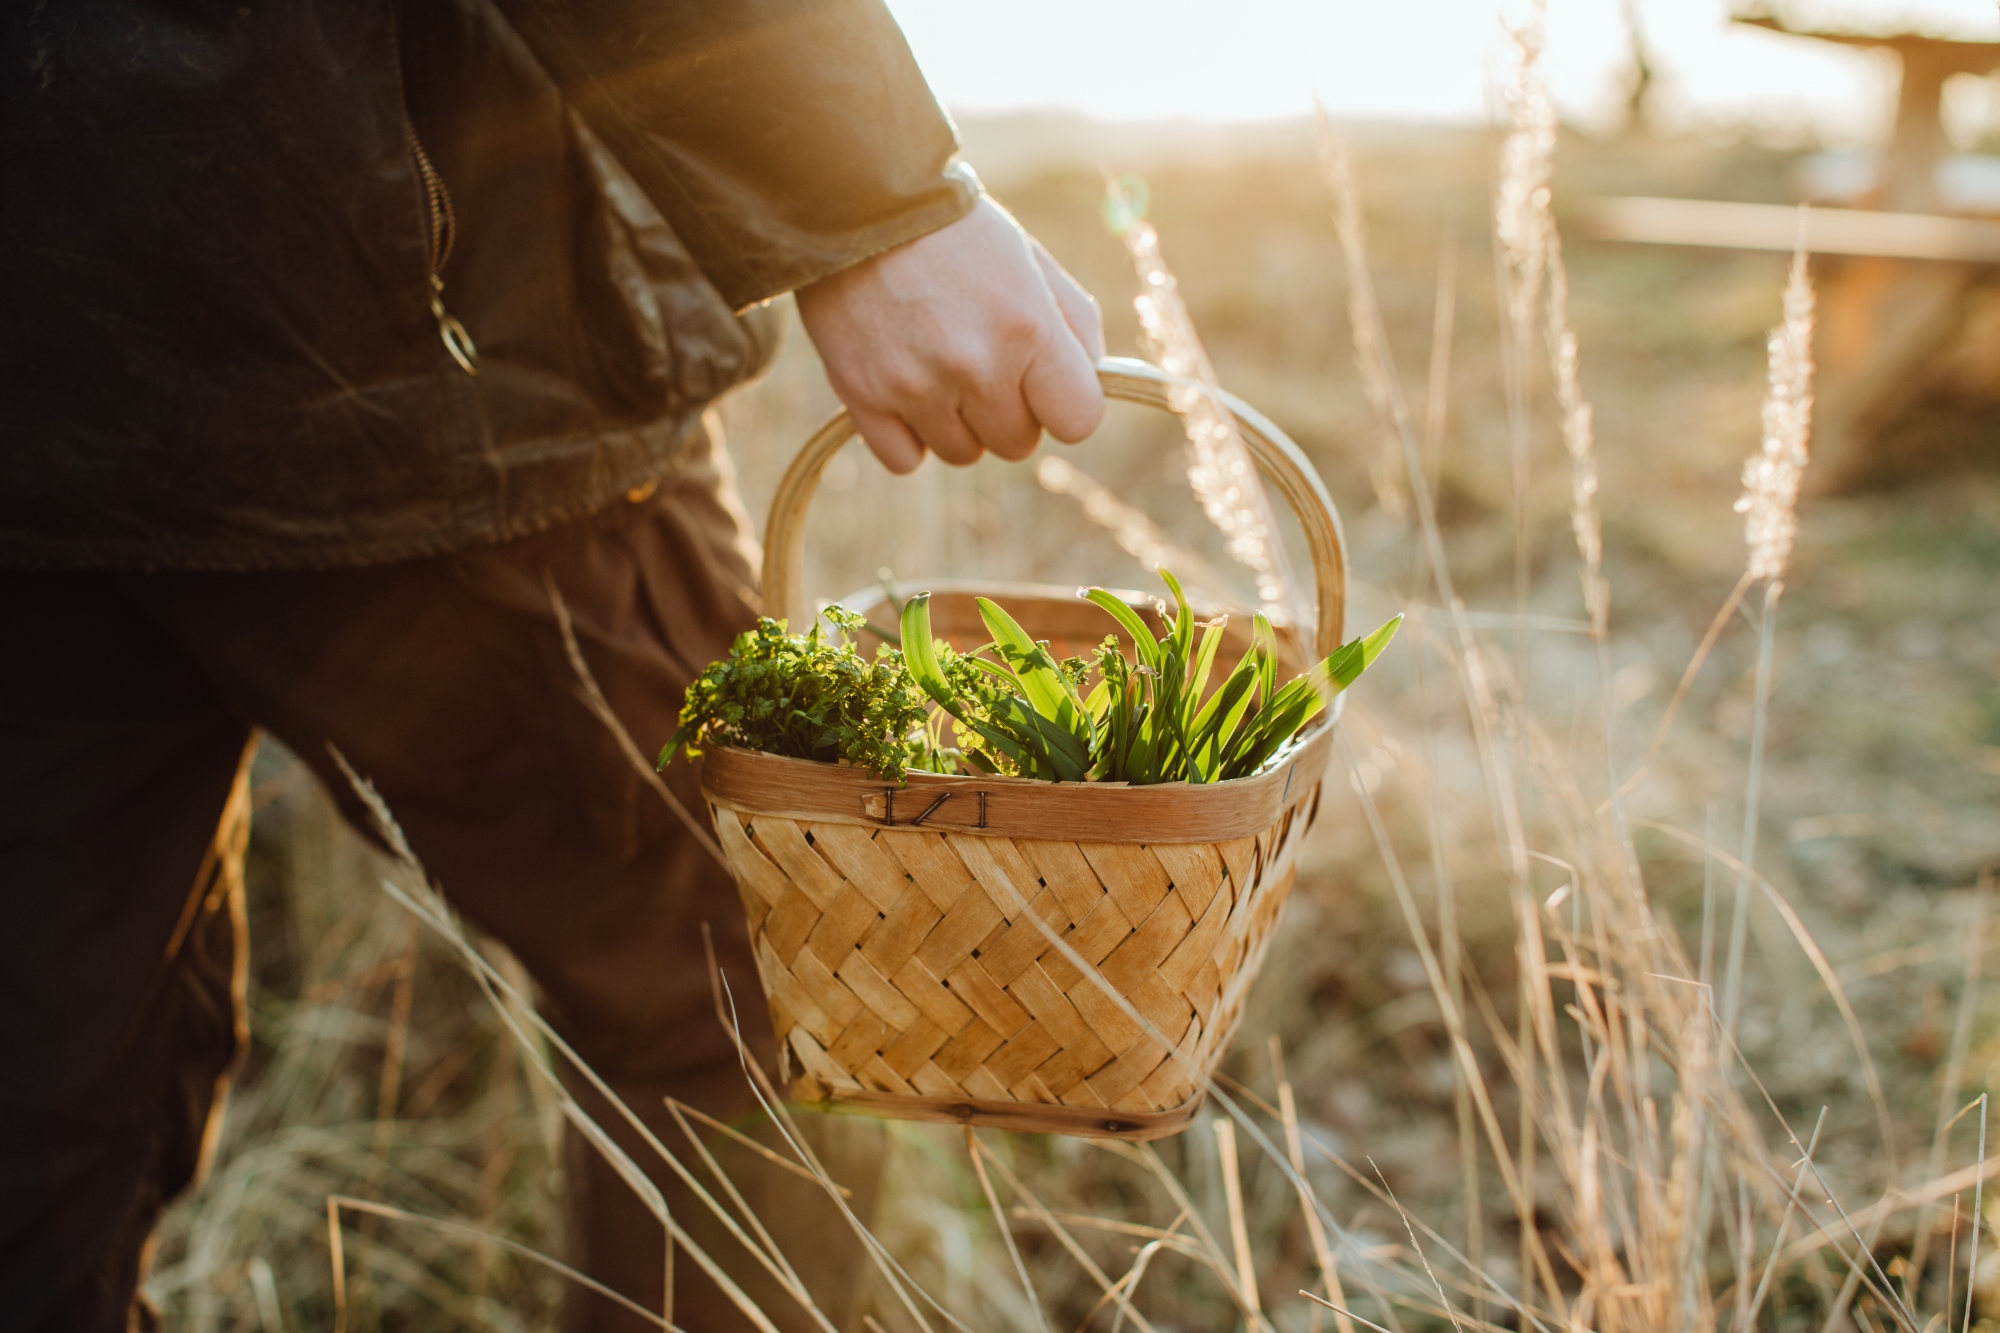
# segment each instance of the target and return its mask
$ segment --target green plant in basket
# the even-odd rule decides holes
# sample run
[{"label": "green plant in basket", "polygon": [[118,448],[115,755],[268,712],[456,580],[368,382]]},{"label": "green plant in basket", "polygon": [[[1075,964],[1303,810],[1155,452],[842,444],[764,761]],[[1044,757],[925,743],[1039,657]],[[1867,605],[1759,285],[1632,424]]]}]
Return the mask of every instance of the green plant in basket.
[{"label": "green plant in basket", "polygon": [[[1401,616],[1343,646],[1308,672],[1278,687],[1275,632],[1261,612],[1255,618],[1252,645],[1214,691],[1207,691],[1224,631],[1220,620],[1197,625],[1179,582],[1164,568],[1160,573],[1175,597],[1176,612],[1163,637],[1155,637],[1129,605],[1101,588],[1085,592],[1131,637],[1137,660],[1128,660],[1116,635],[1107,636],[1095,655],[1096,685],[1084,694],[1091,670],[1082,658],[1059,662],[991,599],[978,598],[981,615],[993,642],[966,656],[933,639],[926,593],[911,599],[903,611],[901,633],[906,668],[926,693],[964,729],[972,731],[985,746],[966,745],[965,758],[988,771],[1004,771],[989,758],[996,751],[1021,776],[1061,781],[1093,780],[1145,784],[1180,781],[1205,783],[1247,776],[1265,766],[1325,705],[1326,699],[1352,683],[1394,638]],[[966,687],[982,675],[981,689]]]},{"label": "green plant in basket", "polygon": [[1252,775],[1268,763],[1325,707],[1326,700],[1352,683],[1394,638],[1401,616],[1343,646],[1303,675],[1278,685],[1276,634],[1263,614],[1255,617],[1251,646],[1212,692],[1208,689],[1223,635],[1223,620],[1197,624],[1178,580],[1161,569],[1177,607],[1164,635],[1156,637],[1129,605],[1101,588],[1085,592],[1132,640],[1129,659],[1117,634],[1108,635],[1091,658],[1058,660],[995,601],[977,599],[991,641],[965,654],[934,638],[927,592],[910,599],[901,612],[901,649],[885,645],[868,661],[851,640],[868,622],[836,605],[823,613],[836,635],[789,635],[781,622],[763,618],[690,687],[677,730],[660,757],[662,767],[681,751],[697,757],[706,744],[728,744],[802,759],[850,763],[898,780],[909,770],[974,771],[1064,782],[1207,783]]},{"label": "green plant in basket", "polygon": [[688,689],[678,728],[659,758],[662,769],[680,750],[697,757],[704,745],[725,744],[820,762],[846,761],[898,779],[913,763],[924,767],[931,748],[912,739],[924,732],[928,709],[926,695],[914,685],[895,648],[882,647],[872,662],[856,651],[851,639],[865,623],[862,617],[835,605],[824,613],[836,633],[823,637],[817,621],[806,635],[789,635],[783,622],[766,617],[737,638],[728,656],[710,665]]}]

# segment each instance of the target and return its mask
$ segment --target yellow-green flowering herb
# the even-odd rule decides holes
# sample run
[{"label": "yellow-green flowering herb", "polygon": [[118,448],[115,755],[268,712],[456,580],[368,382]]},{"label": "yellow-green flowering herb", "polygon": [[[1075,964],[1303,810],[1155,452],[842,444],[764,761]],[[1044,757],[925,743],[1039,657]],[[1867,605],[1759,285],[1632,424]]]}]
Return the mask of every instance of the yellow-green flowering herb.
[{"label": "yellow-green flowering herb", "polygon": [[925,694],[914,686],[895,648],[881,647],[872,663],[854,648],[851,637],[863,626],[862,617],[833,606],[824,615],[836,632],[824,638],[817,621],[806,635],[789,635],[784,623],[766,617],[738,637],[728,656],[710,665],[689,688],[676,731],[659,758],[662,768],[683,749],[694,758],[708,745],[724,744],[820,762],[845,761],[898,780],[913,763],[923,766],[930,749],[921,739],[927,714]]}]

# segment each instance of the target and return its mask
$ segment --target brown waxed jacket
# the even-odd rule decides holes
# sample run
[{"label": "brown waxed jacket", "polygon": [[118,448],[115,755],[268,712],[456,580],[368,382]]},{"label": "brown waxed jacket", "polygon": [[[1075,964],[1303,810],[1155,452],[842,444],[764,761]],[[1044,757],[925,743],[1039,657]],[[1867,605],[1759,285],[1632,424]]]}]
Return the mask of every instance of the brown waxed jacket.
[{"label": "brown waxed jacket", "polygon": [[762,366],[771,324],[750,307],[957,219],[975,202],[978,182],[955,159],[956,139],[880,0],[35,0],[0,16],[0,566],[290,568],[379,563],[507,539],[595,510],[670,469],[705,404]]}]

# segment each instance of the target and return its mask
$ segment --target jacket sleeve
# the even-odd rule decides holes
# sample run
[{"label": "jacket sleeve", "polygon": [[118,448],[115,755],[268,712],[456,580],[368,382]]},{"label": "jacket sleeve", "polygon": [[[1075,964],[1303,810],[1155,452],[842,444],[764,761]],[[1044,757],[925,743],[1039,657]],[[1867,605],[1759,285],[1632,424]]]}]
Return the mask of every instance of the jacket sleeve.
[{"label": "jacket sleeve", "polygon": [[957,139],[882,0],[499,0],[499,5],[581,114],[653,199],[726,301],[738,309],[801,286],[957,220],[973,207],[980,187],[970,169],[956,161]]}]

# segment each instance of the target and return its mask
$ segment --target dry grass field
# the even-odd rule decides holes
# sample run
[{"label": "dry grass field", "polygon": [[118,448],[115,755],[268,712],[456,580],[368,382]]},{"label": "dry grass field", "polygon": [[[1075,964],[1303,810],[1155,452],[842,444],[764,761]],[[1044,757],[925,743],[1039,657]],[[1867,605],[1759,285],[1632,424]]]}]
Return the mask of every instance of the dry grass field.
[{"label": "dry grass field", "polygon": [[[1444,615],[1398,452],[1355,367],[1346,272],[1310,127],[1119,130],[1031,117],[962,127],[990,187],[1103,302],[1113,352],[1137,352],[1130,266],[1101,219],[1105,167],[1145,173],[1154,223],[1223,384],[1266,412],[1312,455],[1342,511],[1353,564],[1353,625],[1413,611],[1404,639],[1349,700],[1346,738],[1282,932],[1225,1071],[1244,1111],[1283,1149],[1271,1045],[1283,1049],[1316,1192],[1354,1315],[1383,1327],[1741,1327],[1782,1212],[1792,1242],[1845,1206],[1875,1257],[1834,1226],[1861,1279],[1829,1248],[1787,1256],[1754,1309],[1758,1327],[1922,1330],[2000,1315],[2000,1267],[1966,1312],[1971,1177],[1933,1207],[1863,1212],[1886,1195],[1976,1165],[1981,1110],[1936,1133],[2000,1071],[2000,1001],[1979,985],[1989,906],[1977,883],[2000,842],[2000,436],[1977,398],[1924,405],[1896,427],[1880,488],[1807,503],[1774,633],[1755,866],[1771,888],[1748,890],[1738,1060],[1722,1051],[1701,982],[1724,985],[1756,698],[1759,598],[1725,625],[1666,742],[1610,819],[1597,809],[1644,755],[1692,654],[1744,567],[1739,473],[1759,444],[1767,330],[1779,320],[1786,256],[1566,245],[1572,317],[1594,414],[1611,618],[1603,640],[1591,638],[1570,530],[1571,482],[1542,356],[1531,356],[1525,488],[1517,492],[1491,220],[1498,133],[1363,126],[1350,131],[1389,350],[1425,441],[1439,533],[1466,617]],[[378,866],[286,757],[261,760],[251,867],[255,1046],[215,1177],[169,1217],[155,1282],[177,1328],[330,1327],[326,1195],[369,1197],[545,1250],[558,1245],[560,1112],[450,951],[377,888]],[[1133,1304],[1161,1333],[1343,1325],[1294,1293],[1320,1282],[1312,1232],[1284,1166],[1243,1142],[1241,1226],[1257,1271],[1257,1300],[1230,1288],[1233,1221],[1206,1122],[1144,1161],[1074,1141],[985,1139],[1027,1194],[1001,1190],[1042,1310],[1030,1310],[956,1134],[896,1124],[883,1240],[946,1309],[977,1330],[1138,1326],[1086,1273],[1069,1244],[1114,1276],[1144,1261]],[[951,575],[1153,586],[1072,498],[1038,487],[1032,462],[891,479],[856,446],[825,480],[807,563],[817,593]],[[347,1220],[349,1328],[548,1327],[560,1279],[493,1242],[383,1218]],[[1787,202],[1790,157],[1751,145],[1563,136],[1555,205],[1606,192]],[[1063,455],[1220,569],[1228,564],[1187,491],[1177,424],[1119,408],[1098,438]],[[773,372],[723,412],[751,511],[759,515],[790,452],[832,405],[808,344],[794,336]],[[1494,833],[1490,744],[1504,749],[1529,857],[1521,868]],[[1467,707],[1463,632],[1477,637],[1498,704]],[[1554,979],[1523,976],[1523,902],[1544,931]],[[1787,1208],[1800,1151],[1822,1114],[1812,1184]],[[876,1314],[895,1333],[914,1326],[885,1293]],[[1440,289],[1450,316],[1449,363],[1439,355]]]}]

